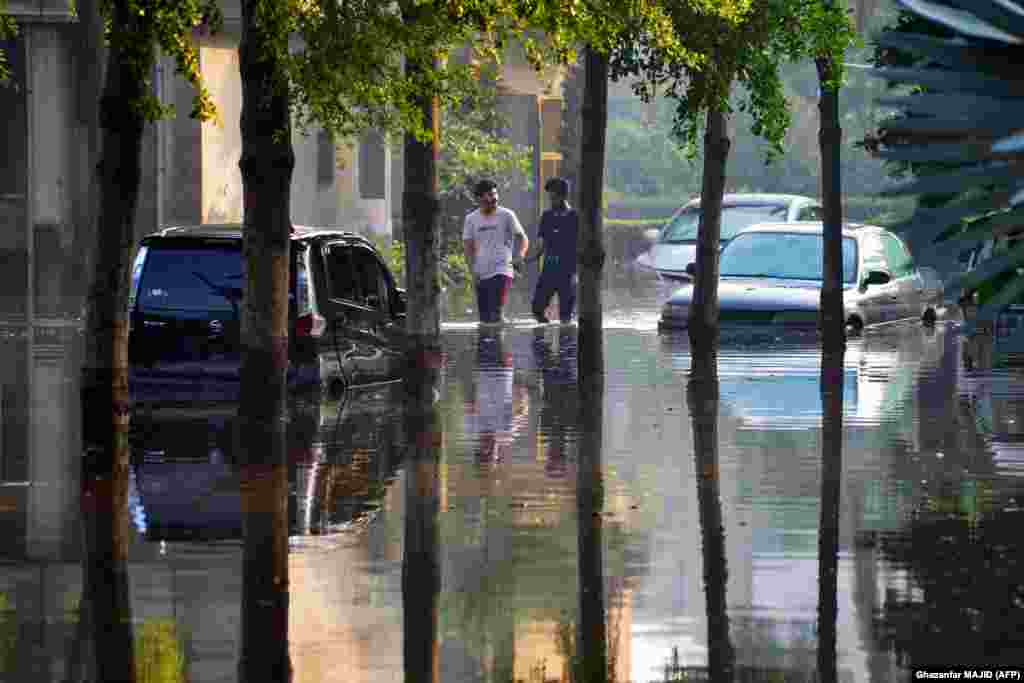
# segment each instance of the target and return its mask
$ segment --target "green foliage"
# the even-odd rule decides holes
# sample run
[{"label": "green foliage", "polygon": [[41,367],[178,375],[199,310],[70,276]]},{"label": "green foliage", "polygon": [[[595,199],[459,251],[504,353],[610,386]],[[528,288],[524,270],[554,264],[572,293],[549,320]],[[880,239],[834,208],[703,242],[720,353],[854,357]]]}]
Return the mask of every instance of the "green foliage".
[{"label": "green foliage", "polygon": [[177,71],[196,89],[191,117],[206,121],[216,117],[216,109],[208,92],[203,84],[200,72],[198,51],[192,39],[194,30],[217,32],[222,28],[223,17],[217,0],[101,0],[100,10],[108,20],[106,39],[112,51],[118,55],[120,63],[129,67],[132,80],[142,87],[138,89],[139,95],[129,104],[144,121],[154,121],[173,112],[173,108],[161,104],[153,93],[151,86],[151,73],[157,47],[175,59]]},{"label": "green foliage", "polygon": [[700,0],[672,0],[665,3],[665,9],[681,43],[686,46],[686,52],[666,52],[642,35],[636,43],[613,53],[612,72],[615,77],[636,76],[635,92],[646,101],[661,87],[677,103],[673,134],[692,155],[696,150],[704,113],[713,107],[730,113],[735,110],[729,96],[734,83],[742,84],[745,97],[736,104],[737,109],[752,116],[752,130],[768,142],[767,154],[769,159],[781,156],[786,132],[790,124],[790,114],[779,72],[780,63],[819,57],[830,60],[837,83],[842,77],[842,54],[857,42],[854,30],[845,10],[825,5],[825,1],[785,0],[754,2],[747,0],[725,0],[713,3]]},{"label": "green foliage", "polygon": [[441,151],[439,163],[439,177],[442,199],[458,199],[473,203],[472,186],[476,180],[485,177],[495,180],[502,191],[512,188],[529,189],[532,166],[531,147],[511,144],[500,132],[507,123],[497,109],[496,92],[493,88],[478,88],[447,108],[441,128]]},{"label": "green foliage", "polygon": [[[12,39],[17,35],[18,29],[17,25],[13,18],[6,14],[6,0],[0,0],[0,41]],[[7,85],[10,77],[9,66],[4,51],[0,49],[0,87]]]},{"label": "green foliage", "polygon": [[172,619],[160,618],[143,620],[138,626],[135,639],[136,661],[136,680],[140,683],[184,683],[186,676],[185,659],[175,623]]}]

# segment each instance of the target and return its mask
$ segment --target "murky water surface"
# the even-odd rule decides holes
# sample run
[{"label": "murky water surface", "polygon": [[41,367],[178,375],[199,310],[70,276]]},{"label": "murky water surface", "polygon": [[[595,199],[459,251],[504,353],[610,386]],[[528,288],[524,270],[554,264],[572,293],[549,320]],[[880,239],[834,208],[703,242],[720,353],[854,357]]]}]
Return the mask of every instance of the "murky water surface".
[{"label": "murky water surface", "polygon": [[[434,408],[409,406],[396,386],[354,392],[344,401],[296,408],[289,429],[288,465],[276,473],[281,487],[264,486],[233,452],[233,406],[198,406],[133,415],[133,459],[127,495],[127,572],[136,668],[147,681],[236,681],[245,638],[287,649],[295,681],[566,681],[602,656],[616,681],[663,681],[710,673],[713,679],[891,681],[922,664],[1006,664],[1024,661],[1024,602],[1020,497],[1024,492],[1024,385],[1012,374],[967,375],[959,370],[956,327],[891,327],[850,341],[828,404],[820,390],[822,359],[815,345],[775,340],[732,340],[719,354],[716,378],[691,379],[687,339],[656,332],[656,306],[622,294],[607,298],[604,395],[577,388],[575,327],[535,327],[519,317],[499,332],[456,321],[446,325],[444,369]],[[0,570],[0,680],[89,681],[102,611],[82,600],[85,570],[99,572],[83,532],[74,361],[58,338],[31,348],[15,333],[0,339],[4,347]],[[243,562],[272,499],[253,503],[252,490],[287,496],[287,582],[274,583],[288,599],[286,634],[242,623],[243,597],[254,575],[274,571]]]}]

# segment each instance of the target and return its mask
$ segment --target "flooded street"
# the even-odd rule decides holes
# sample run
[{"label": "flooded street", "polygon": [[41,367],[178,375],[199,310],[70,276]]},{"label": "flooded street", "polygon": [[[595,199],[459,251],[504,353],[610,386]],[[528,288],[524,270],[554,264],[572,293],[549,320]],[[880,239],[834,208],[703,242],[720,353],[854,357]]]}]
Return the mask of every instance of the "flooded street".
[{"label": "flooded street", "polygon": [[[656,307],[623,294],[606,298],[605,381],[594,393],[577,385],[575,326],[535,326],[519,315],[501,330],[482,329],[469,320],[445,324],[444,360],[433,404],[409,402],[398,384],[353,391],[341,400],[292,407],[286,467],[239,465],[234,405],[196,404],[132,415],[132,465],[123,499],[124,538],[134,666],[145,681],[234,681],[249,648],[278,649],[289,657],[294,681],[550,682],[580,680],[604,660],[614,681],[736,680],[759,681],[887,681],[904,679],[913,665],[1016,664],[1024,659],[1024,617],[1020,495],[1024,493],[1024,385],[1011,374],[969,375],[958,369],[959,337],[953,324],[890,326],[851,339],[830,391],[821,392],[822,358],[814,343],[730,340],[709,372],[693,377],[686,335],[658,334]],[[117,563],[82,522],[103,500],[80,475],[73,343],[35,332],[30,344],[13,328],[2,338],[4,366],[0,565],[0,681],[80,681],[94,678],[90,663],[105,608],[82,600],[88,573]],[[287,574],[253,563],[253,545],[273,542],[278,511],[287,508]],[[255,576],[285,597],[287,622],[242,620],[263,602],[248,603]]]}]

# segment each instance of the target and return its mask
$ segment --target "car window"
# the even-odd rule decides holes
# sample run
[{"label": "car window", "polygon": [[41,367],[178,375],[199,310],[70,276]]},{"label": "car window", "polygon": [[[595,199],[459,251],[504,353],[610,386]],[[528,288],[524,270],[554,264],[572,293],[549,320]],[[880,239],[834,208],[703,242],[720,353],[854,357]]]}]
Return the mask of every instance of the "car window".
[{"label": "car window", "polygon": [[164,246],[150,246],[140,275],[137,299],[139,310],[155,312],[226,312],[237,313],[242,296],[242,258],[240,249],[227,247],[203,247],[183,248]]},{"label": "car window", "polygon": [[797,216],[797,221],[817,221],[824,220],[824,213],[822,207],[811,205],[801,207]]},{"label": "car window", "polygon": [[[745,228],[761,222],[786,221],[789,207],[783,205],[755,204],[723,206],[722,213],[720,238],[728,241]],[[688,207],[677,212],[663,230],[659,242],[674,243],[697,240],[700,215],[700,207]]]},{"label": "car window", "polygon": [[342,299],[362,304],[364,298],[354,266],[352,255],[353,249],[350,245],[330,245],[327,251],[326,265],[329,295],[333,299]]},{"label": "car window", "polygon": [[134,308],[137,298],[140,282],[141,274],[148,250],[148,247],[142,245],[139,249],[132,267],[128,307],[130,311]]},{"label": "car window", "polygon": [[884,255],[890,271],[894,278],[909,276],[913,271],[913,261],[911,256],[902,241],[892,235],[884,234],[881,237],[883,244]]},{"label": "car window", "polygon": [[295,263],[294,267],[295,281],[294,297],[295,315],[300,316],[309,313],[312,309],[309,287],[309,278],[308,261],[307,257],[308,251],[304,250],[295,250]]},{"label": "car window", "polygon": [[363,296],[362,303],[368,307],[385,310],[389,307],[387,281],[379,262],[371,250],[363,248],[357,248],[352,250],[353,261]]},{"label": "car window", "polygon": [[[823,269],[823,245],[822,236],[818,234],[766,232],[751,232],[739,236],[727,245],[721,254],[720,275],[727,276],[766,277],[771,278],[821,280]],[[855,240],[844,236],[842,243],[843,280],[846,284],[856,282],[857,246]]]}]

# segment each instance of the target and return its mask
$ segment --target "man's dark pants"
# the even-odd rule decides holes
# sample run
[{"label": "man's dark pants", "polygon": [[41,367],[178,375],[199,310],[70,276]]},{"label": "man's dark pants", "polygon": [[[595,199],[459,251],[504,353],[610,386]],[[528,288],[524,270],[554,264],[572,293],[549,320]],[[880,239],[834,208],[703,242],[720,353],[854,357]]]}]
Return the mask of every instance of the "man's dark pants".
[{"label": "man's dark pants", "polygon": [[541,272],[533,298],[532,309],[534,316],[538,318],[544,317],[544,312],[550,302],[552,296],[557,292],[559,299],[559,311],[561,322],[570,322],[573,316],[575,301],[575,286],[573,280],[574,273],[565,272],[560,269],[546,269]]},{"label": "man's dark pants", "polygon": [[498,275],[479,281],[476,284],[476,290],[480,322],[489,323],[501,322],[503,309],[507,301],[508,292],[512,278],[505,275]]}]

